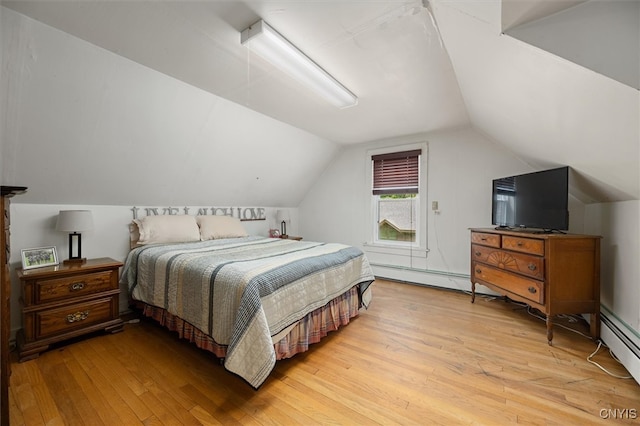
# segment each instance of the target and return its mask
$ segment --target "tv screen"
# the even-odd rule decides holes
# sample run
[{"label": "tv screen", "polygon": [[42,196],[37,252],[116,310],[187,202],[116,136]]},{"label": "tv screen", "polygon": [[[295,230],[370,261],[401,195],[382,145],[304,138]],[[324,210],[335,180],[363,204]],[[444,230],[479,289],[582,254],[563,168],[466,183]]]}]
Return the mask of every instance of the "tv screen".
[{"label": "tv screen", "polygon": [[568,230],[569,221],[568,204],[569,166],[554,169],[501,178],[493,180],[492,219],[492,224],[500,227],[513,228],[534,228],[549,231],[560,230]]}]

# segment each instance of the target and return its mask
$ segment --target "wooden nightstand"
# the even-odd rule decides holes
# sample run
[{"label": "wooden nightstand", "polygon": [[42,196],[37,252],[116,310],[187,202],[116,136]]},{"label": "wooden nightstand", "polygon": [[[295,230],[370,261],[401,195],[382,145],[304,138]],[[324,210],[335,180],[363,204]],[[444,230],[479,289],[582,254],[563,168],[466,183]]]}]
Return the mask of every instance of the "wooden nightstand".
[{"label": "wooden nightstand", "polygon": [[23,327],[17,334],[17,341],[19,360],[23,361],[38,357],[40,352],[47,350],[50,344],[102,329],[111,332],[122,331],[123,322],[119,317],[119,268],[124,264],[109,258],[89,259],[81,264],[60,265],[26,270],[18,269],[17,274],[21,282]]}]

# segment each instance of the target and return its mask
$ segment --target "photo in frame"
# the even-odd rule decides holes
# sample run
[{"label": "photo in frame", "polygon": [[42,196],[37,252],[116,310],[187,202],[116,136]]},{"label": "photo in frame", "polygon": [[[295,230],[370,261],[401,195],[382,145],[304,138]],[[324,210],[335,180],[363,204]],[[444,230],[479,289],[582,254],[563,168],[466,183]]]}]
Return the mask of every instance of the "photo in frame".
[{"label": "photo in frame", "polygon": [[269,229],[269,237],[274,238],[280,238],[281,234],[279,229]]},{"label": "photo in frame", "polygon": [[59,263],[55,245],[46,247],[21,249],[21,257],[23,270],[56,265]]}]

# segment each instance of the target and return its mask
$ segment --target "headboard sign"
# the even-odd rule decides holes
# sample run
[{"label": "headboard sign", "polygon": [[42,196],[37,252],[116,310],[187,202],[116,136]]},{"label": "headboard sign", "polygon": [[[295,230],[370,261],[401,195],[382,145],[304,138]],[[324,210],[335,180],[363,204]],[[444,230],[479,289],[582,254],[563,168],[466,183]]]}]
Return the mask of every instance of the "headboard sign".
[{"label": "headboard sign", "polygon": [[266,215],[265,208],[259,207],[139,207],[133,206],[131,210],[133,214],[133,219],[137,219],[143,216],[156,215],[178,215],[182,214],[189,215],[224,215],[236,217],[242,221],[257,221],[266,220]]}]

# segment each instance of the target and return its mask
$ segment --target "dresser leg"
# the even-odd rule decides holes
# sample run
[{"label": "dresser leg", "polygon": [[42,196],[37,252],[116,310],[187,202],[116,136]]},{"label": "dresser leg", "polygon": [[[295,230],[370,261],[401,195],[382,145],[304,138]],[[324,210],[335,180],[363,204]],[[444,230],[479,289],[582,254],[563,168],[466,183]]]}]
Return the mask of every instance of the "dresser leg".
[{"label": "dresser leg", "polygon": [[475,299],[475,286],[476,286],[475,282],[471,282],[471,303],[474,303]]},{"label": "dresser leg", "polygon": [[547,315],[546,321],[547,331],[547,335],[548,345],[552,347],[553,331],[553,325],[551,315]]},{"label": "dresser leg", "polygon": [[597,341],[600,337],[600,330],[601,326],[600,317],[600,313],[598,309],[598,312],[592,313],[590,316],[590,332],[593,339]]}]

